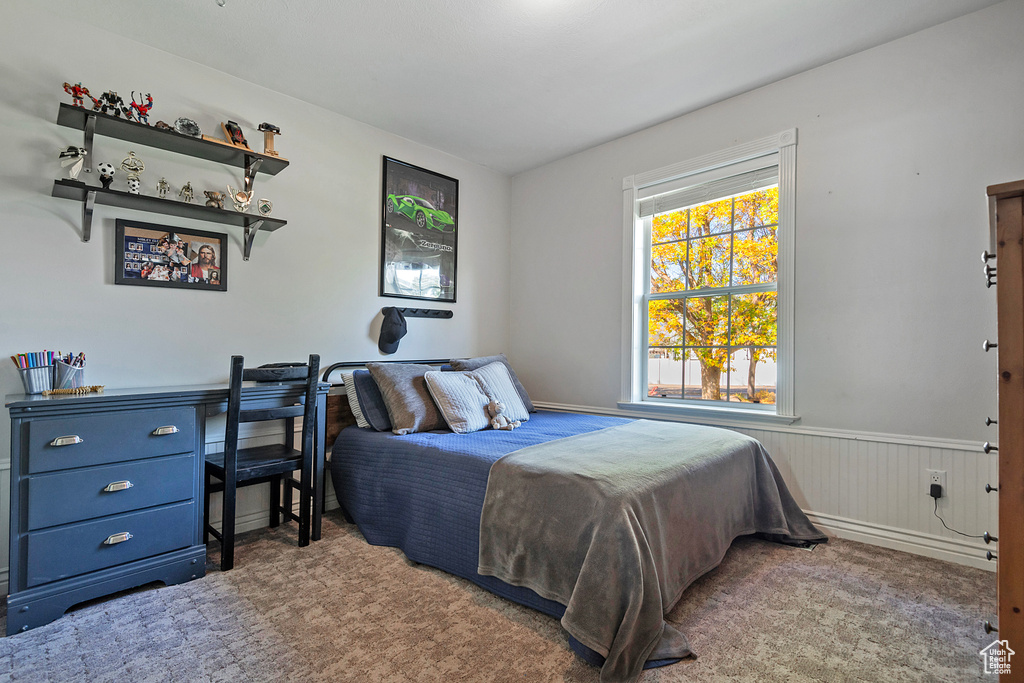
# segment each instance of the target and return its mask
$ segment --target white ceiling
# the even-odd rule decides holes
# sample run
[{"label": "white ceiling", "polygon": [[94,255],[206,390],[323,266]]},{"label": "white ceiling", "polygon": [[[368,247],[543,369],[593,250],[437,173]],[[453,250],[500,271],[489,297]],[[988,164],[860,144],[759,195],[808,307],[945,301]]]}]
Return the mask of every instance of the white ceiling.
[{"label": "white ceiling", "polygon": [[230,0],[222,8],[213,0],[79,0],[54,4],[66,15],[505,173],[515,174],[792,75],[994,4],[997,0]]}]

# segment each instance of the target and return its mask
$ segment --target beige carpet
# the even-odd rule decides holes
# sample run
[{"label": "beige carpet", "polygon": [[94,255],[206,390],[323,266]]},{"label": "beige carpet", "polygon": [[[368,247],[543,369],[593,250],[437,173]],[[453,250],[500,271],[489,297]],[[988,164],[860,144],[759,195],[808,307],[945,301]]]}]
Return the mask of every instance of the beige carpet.
[{"label": "beige carpet", "polygon": [[[50,625],[0,640],[0,681],[526,681],[597,682],[599,672],[572,654],[556,620],[495,597],[463,580],[407,561],[398,550],[371,546],[335,511],[325,516],[323,541],[298,549],[293,525],[243,535],[236,549],[236,569],[223,574],[216,570],[217,551],[212,545],[207,577],[184,585],[136,591],[80,607]],[[751,539],[739,539],[720,566],[693,585],[669,617],[690,638],[699,658],[642,674],[641,683],[677,681],[985,681],[978,651],[995,638],[984,633],[978,622],[994,616],[995,574],[837,539],[810,552]]]}]

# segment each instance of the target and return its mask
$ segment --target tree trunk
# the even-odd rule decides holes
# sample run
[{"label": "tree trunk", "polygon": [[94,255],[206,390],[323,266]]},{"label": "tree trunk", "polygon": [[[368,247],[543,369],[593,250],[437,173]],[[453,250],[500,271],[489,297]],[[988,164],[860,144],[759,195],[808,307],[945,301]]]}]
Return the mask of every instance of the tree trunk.
[{"label": "tree trunk", "polygon": [[748,369],[748,397],[751,402],[757,402],[755,380],[756,366],[758,362],[760,354],[751,349],[750,352],[750,361]]},{"label": "tree trunk", "polygon": [[720,387],[721,368],[702,363],[701,368],[702,394],[702,399],[711,400],[721,400]]}]

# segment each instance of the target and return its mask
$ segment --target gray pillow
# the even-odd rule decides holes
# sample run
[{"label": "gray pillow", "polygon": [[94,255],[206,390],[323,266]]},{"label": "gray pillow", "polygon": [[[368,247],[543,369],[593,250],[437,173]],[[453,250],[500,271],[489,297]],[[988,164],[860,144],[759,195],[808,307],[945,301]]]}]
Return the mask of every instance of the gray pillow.
[{"label": "gray pillow", "polygon": [[367,368],[375,381],[382,395],[392,426],[392,432],[400,435],[446,428],[447,424],[431,397],[424,378],[425,373],[433,370],[432,366],[413,364],[391,363],[368,363]]},{"label": "gray pillow", "polygon": [[484,429],[491,424],[485,408],[489,401],[473,372],[451,372],[431,371],[424,374],[429,391],[449,428],[455,433],[464,434]]},{"label": "gray pillow", "polygon": [[536,408],[533,405],[525,389],[518,379],[514,370],[509,363],[505,354],[499,354],[497,355],[457,360],[452,360],[450,364],[453,370],[462,371],[475,370],[493,362],[500,362],[504,364],[508,371],[514,386],[521,399],[523,404],[528,412],[536,412]]},{"label": "gray pillow", "polygon": [[494,400],[500,402],[504,405],[503,415],[510,421],[529,421],[529,414],[518,393],[511,379],[511,375],[503,363],[495,361],[467,374],[475,378],[489,401]]},{"label": "gray pillow", "polygon": [[357,425],[362,428],[371,428],[369,423],[364,416],[360,406],[353,376],[353,372],[342,372],[341,375],[349,404]]}]

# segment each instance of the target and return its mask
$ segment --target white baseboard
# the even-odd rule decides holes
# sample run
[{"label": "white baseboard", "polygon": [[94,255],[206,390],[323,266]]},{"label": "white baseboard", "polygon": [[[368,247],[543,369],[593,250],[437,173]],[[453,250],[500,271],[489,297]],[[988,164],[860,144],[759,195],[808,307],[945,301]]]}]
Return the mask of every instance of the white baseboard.
[{"label": "white baseboard", "polygon": [[805,511],[809,519],[820,529],[828,535],[932,558],[956,563],[990,571],[996,571],[996,562],[988,560],[979,554],[978,545],[918,532],[890,527],[808,511]]}]

